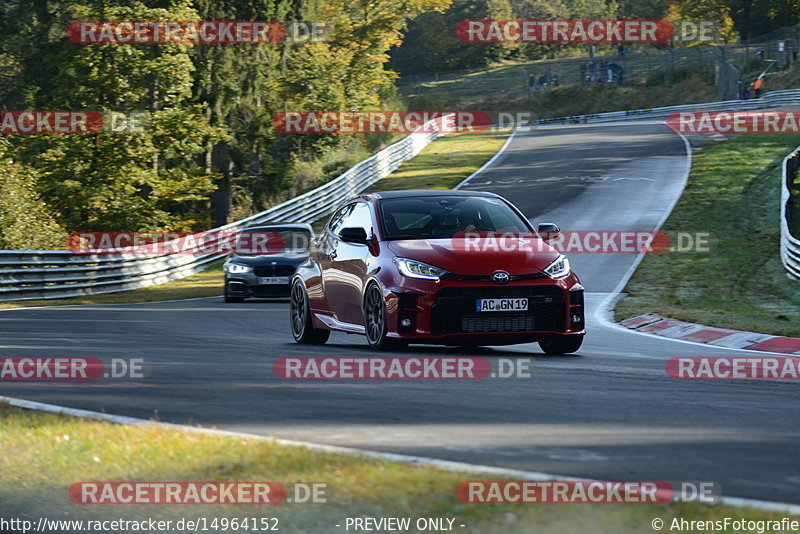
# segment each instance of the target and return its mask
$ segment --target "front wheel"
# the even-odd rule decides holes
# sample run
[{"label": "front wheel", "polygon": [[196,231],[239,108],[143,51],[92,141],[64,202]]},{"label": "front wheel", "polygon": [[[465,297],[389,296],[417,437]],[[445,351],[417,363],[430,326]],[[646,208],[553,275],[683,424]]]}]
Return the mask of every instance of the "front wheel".
[{"label": "front wheel", "polygon": [[313,327],[307,293],[304,286],[298,279],[292,284],[290,304],[290,318],[292,334],[295,341],[301,344],[324,344],[328,339],[331,331],[322,329],[316,329]]},{"label": "front wheel", "polygon": [[388,331],[388,321],[385,303],[382,292],[377,284],[373,283],[366,290],[364,302],[364,318],[365,332],[368,344],[372,349],[379,350],[394,350],[401,349],[408,346],[405,342],[387,337]]},{"label": "front wheel", "polygon": [[567,354],[575,352],[581,347],[584,335],[570,335],[568,336],[563,336],[555,337],[539,340],[539,346],[546,354],[550,355]]}]

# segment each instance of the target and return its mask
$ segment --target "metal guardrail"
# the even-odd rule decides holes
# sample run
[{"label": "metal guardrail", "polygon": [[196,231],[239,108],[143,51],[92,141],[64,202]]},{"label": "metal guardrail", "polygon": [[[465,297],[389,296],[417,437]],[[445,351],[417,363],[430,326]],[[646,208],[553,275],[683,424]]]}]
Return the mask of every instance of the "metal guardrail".
[{"label": "metal guardrail", "polygon": [[692,104],[634,110],[621,111],[547,119],[541,119],[531,122],[532,125],[563,124],[597,122],[614,122],[628,120],[641,120],[666,119],[670,113],[677,111],[731,111],[759,109],[786,106],[800,106],[800,89],[791,89],[771,92],[757,99],[741,100],[740,99],[707,103]]},{"label": "metal guardrail", "polygon": [[792,226],[798,222],[791,219],[795,200],[792,196],[791,191],[800,169],[800,146],[783,160],[781,185],[780,250],[781,260],[790,278],[800,281],[800,240],[792,234]]},{"label": "metal guardrail", "polygon": [[[0,250],[0,301],[61,298],[114,292],[139,288],[179,279],[203,270],[211,263],[226,256],[222,254],[166,254],[144,257],[138,254],[91,255],[62,251],[18,251]],[[311,222],[333,211],[338,205],[397,169],[401,163],[415,156],[431,141],[440,136],[437,132],[412,134],[359,163],[332,181],[282,204],[241,220],[213,229],[208,232],[234,231],[248,226],[272,221]],[[539,120],[535,124],[595,123],[666,118],[672,111],[720,111],[767,108],[800,104],[800,90],[771,91],[759,99],[727,101],[614,112]],[[793,278],[800,280],[800,241],[789,234],[786,209],[788,197],[782,200],[781,241],[781,257]],[[792,164],[797,169],[799,159],[796,154]],[[784,194],[788,195],[787,183],[784,178]]]},{"label": "metal guardrail", "polygon": [[[0,301],[62,298],[114,292],[140,288],[182,278],[203,270],[212,262],[225,257],[225,254],[191,254],[194,248],[188,248],[181,254],[162,254],[147,256],[134,253],[104,254],[86,254],[63,250],[0,250]],[[357,164],[332,181],[277,206],[243,219],[208,231],[213,232],[234,231],[248,226],[272,221],[311,222],[333,211],[338,205],[393,172],[404,162],[415,156],[430,142],[440,135],[432,126],[419,133],[413,133]]]}]

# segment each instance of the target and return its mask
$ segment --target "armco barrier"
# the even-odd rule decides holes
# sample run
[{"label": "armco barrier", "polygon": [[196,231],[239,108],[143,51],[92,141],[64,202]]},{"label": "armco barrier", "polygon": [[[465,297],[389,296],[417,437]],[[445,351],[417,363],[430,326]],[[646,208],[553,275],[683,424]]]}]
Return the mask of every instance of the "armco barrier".
[{"label": "armco barrier", "polygon": [[531,122],[532,125],[564,124],[577,123],[591,123],[613,122],[631,120],[649,120],[666,119],[670,113],[677,111],[723,111],[746,110],[781,107],[786,106],[800,106],[800,89],[793,89],[770,92],[757,99],[724,101],[644,109],[610,112],[587,115],[580,115],[547,119],[541,119]]},{"label": "armco barrier", "polygon": [[780,243],[780,250],[781,260],[790,278],[800,281],[800,240],[792,234],[792,228],[797,226],[798,221],[792,221],[792,214],[794,203],[798,200],[792,198],[791,190],[800,169],[800,146],[795,151],[785,158],[783,162],[781,186],[781,203],[780,228],[781,232]]},{"label": "armco barrier", "polygon": [[[212,262],[225,256],[219,254],[163,255],[144,258],[137,254],[90,256],[63,251],[0,251],[0,301],[61,298],[134,289],[182,278],[203,270]],[[331,212],[337,205],[391,173],[403,162],[413,157],[440,134],[433,132],[412,134],[361,162],[327,184],[265,211],[210,231],[234,230],[270,221],[311,222]],[[771,91],[759,99],[727,101],[593,114],[540,120],[534,124],[598,123],[631,120],[664,120],[672,111],[721,111],[800,106],[800,90]],[[787,222],[788,186],[784,178],[781,223],[781,257],[791,277],[800,281],[800,241],[791,235]],[[796,152],[792,165],[797,168]]]},{"label": "armco barrier", "polygon": [[[0,301],[65,298],[91,294],[107,293],[144,287],[182,278],[203,270],[216,259],[224,258],[224,254],[164,254],[145,257],[139,254],[127,253],[95,255],[79,254],[68,251],[35,251],[1,250],[0,255]],[[394,171],[405,161],[416,155],[430,142],[440,135],[430,126],[419,133],[413,133],[357,164],[335,179],[315,189],[284,203],[246,218],[209,231],[230,231],[270,221],[295,222],[311,222],[329,213],[341,203]]]}]

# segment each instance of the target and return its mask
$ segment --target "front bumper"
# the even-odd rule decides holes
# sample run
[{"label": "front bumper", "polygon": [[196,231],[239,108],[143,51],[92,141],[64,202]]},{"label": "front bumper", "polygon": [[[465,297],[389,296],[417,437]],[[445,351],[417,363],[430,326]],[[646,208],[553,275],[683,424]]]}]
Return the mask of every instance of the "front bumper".
[{"label": "front bumper", "polygon": [[[547,337],[585,334],[585,318],[583,290],[576,275],[572,274],[563,280],[542,279],[513,281],[505,285],[482,282],[446,281],[437,282],[403,278],[402,283],[386,289],[385,295],[389,322],[389,336],[419,343],[469,344],[474,343],[497,344],[510,344],[536,341]],[[477,312],[475,305],[478,298],[528,298],[528,311]]]},{"label": "front bumper", "polygon": [[[250,297],[261,298],[287,298],[290,296],[291,284],[259,284],[259,278],[254,273],[250,273],[234,274],[226,273],[225,278],[225,292],[228,296],[238,298],[246,298]],[[288,277],[290,281],[292,277]]]}]

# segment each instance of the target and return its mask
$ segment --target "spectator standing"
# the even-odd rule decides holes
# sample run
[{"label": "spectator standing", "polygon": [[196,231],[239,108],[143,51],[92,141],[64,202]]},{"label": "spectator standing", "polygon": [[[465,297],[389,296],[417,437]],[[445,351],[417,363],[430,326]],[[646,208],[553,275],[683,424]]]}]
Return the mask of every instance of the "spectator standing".
[{"label": "spectator standing", "polygon": [[760,98],[763,88],[764,83],[763,79],[764,78],[760,76],[753,82],[754,98]]}]

